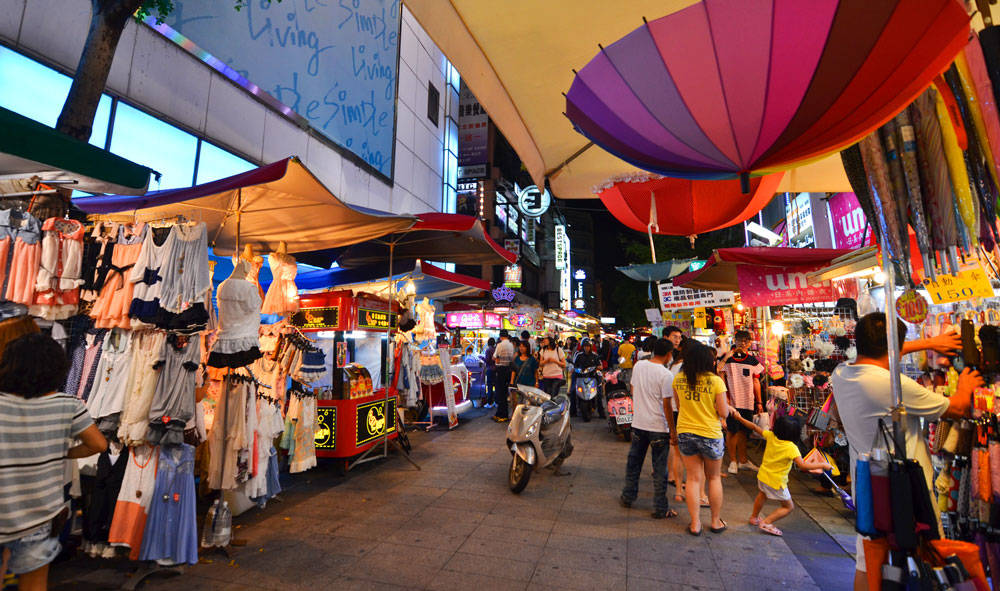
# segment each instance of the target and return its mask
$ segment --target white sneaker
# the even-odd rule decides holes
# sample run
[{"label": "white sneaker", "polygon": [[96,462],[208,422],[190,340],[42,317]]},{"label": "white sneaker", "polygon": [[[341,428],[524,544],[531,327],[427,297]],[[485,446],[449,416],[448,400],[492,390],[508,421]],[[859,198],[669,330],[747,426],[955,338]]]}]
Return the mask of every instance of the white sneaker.
[{"label": "white sneaker", "polygon": [[[760,468],[748,460],[747,462],[738,464],[738,468],[745,469],[753,471],[758,471]],[[732,470],[732,464],[731,466],[731,472]]]},{"label": "white sneaker", "polygon": [[729,464],[728,471],[731,474],[737,474],[738,472],[738,467],[737,463],[734,461]]}]

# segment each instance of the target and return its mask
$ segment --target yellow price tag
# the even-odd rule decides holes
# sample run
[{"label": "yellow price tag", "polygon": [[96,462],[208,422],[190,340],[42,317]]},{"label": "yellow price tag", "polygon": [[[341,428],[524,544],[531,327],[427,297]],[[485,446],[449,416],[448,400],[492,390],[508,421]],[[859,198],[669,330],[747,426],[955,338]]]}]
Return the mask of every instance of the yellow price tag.
[{"label": "yellow price tag", "polygon": [[950,303],[968,300],[976,298],[984,298],[993,297],[994,293],[989,278],[980,266],[974,269],[960,272],[956,275],[938,275],[936,280],[924,279],[924,285],[931,297],[933,303],[938,304]]}]

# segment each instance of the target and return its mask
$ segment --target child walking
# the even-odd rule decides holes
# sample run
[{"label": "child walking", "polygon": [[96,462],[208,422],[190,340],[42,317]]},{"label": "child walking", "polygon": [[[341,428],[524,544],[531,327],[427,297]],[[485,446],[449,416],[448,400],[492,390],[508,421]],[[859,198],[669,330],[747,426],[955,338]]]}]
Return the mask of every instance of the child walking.
[{"label": "child walking", "polygon": [[[788,487],[788,476],[793,463],[801,470],[807,471],[832,469],[831,464],[824,462],[807,462],[802,458],[796,443],[801,437],[801,425],[794,417],[782,416],[776,419],[772,431],[766,431],[743,417],[731,407],[730,415],[745,426],[763,437],[766,442],[765,452],[758,473],[758,493],[755,499],[749,523],[758,527],[762,532],[776,536],[782,536],[783,532],[773,524],[790,514],[794,507]],[[764,519],[758,518],[767,499],[779,501],[780,506]]]}]

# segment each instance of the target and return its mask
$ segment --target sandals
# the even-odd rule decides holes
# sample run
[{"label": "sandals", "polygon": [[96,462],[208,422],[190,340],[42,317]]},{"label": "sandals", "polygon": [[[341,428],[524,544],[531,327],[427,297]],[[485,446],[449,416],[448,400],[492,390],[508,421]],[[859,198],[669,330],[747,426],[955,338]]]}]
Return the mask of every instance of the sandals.
[{"label": "sandals", "polygon": [[711,507],[710,506],[709,499],[706,497],[702,497],[700,500],[700,507],[705,508]]},{"label": "sandals", "polygon": [[783,532],[777,528],[772,524],[764,521],[760,521],[758,527],[760,531],[771,535],[779,537],[783,536]]},{"label": "sandals", "polygon": [[759,526],[762,522],[761,518],[753,517],[749,519],[749,524],[752,526]]},{"label": "sandals", "polygon": [[690,522],[686,528],[687,533],[692,536],[697,537],[701,536],[703,532],[703,529],[696,532],[691,529],[691,525]]},{"label": "sandals", "polygon": [[679,503],[683,503],[685,502],[685,498],[683,494],[679,493],[678,493],[676,494],[675,495],[675,502]]},{"label": "sandals", "polygon": [[724,520],[720,519],[722,526],[718,528],[710,527],[708,528],[710,532],[717,534],[723,533],[728,527]]}]

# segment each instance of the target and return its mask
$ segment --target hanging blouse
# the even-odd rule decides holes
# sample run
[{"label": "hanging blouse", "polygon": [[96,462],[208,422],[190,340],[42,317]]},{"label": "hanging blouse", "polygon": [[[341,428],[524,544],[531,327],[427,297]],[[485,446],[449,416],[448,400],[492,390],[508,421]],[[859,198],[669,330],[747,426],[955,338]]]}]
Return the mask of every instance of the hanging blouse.
[{"label": "hanging blouse", "polygon": [[143,241],[137,261],[130,271],[128,281],[134,284],[133,297],[129,310],[129,315],[133,327],[154,324],[160,307],[160,297],[164,284],[161,272],[161,268],[164,256],[174,238],[174,233],[171,227],[151,228]]},{"label": "hanging blouse", "polygon": [[84,227],[80,221],[54,217],[46,220],[42,227],[43,234],[42,243],[41,263],[37,273],[33,303],[28,310],[31,315],[49,320],[60,320],[69,318],[76,313],[79,302],[79,288],[82,283],[82,258]]},{"label": "hanging blouse", "polygon": [[120,416],[124,405],[125,393],[127,388],[131,362],[131,349],[130,345],[131,335],[129,331],[116,330],[107,335],[104,342],[100,361],[96,373],[95,383],[88,402],[91,417],[95,419],[102,431],[116,433]]},{"label": "hanging blouse", "polygon": [[127,281],[127,277],[138,259],[148,228],[147,224],[140,224],[132,228],[123,225],[119,227],[119,234],[112,253],[112,264],[99,297],[98,297],[90,314],[95,320],[95,326],[102,328],[130,328],[131,324],[128,314],[133,297],[133,284]]},{"label": "hanging blouse", "polygon": [[98,295],[111,268],[114,244],[118,234],[118,224],[112,223],[97,222],[91,234],[91,240],[85,241],[83,252],[83,283],[81,287],[81,299],[85,301],[94,301]]},{"label": "hanging blouse", "polygon": [[125,472],[114,510],[114,514],[108,536],[108,540],[112,545],[130,548],[129,559],[138,560],[149,508],[154,499],[154,489],[158,464],[159,448],[146,445],[133,447]]},{"label": "hanging blouse", "polygon": [[163,329],[190,333],[199,332],[205,329],[209,319],[206,303],[206,299],[212,287],[208,261],[207,227],[204,223],[175,225],[172,229],[172,238],[165,247],[160,273],[163,284],[160,300],[160,309],[156,324]]},{"label": "hanging blouse", "polygon": [[149,441],[163,445],[173,445],[183,443],[186,424],[195,415],[195,401],[196,373],[201,357],[201,338],[172,334],[167,337],[166,342],[159,350],[159,356],[153,367],[159,370],[170,379],[161,379],[157,386],[152,406],[148,414],[149,432]]},{"label": "hanging blouse", "polygon": [[211,367],[227,367],[236,368],[248,365],[261,357],[259,338],[261,300],[255,283],[243,279],[229,278],[220,285],[217,295],[219,311],[217,340],[213,343],[208,362]]},{"label": "hanging blouse", "polygon": [[289,315],[297,313],[300,307],[299,302],[298,289],[294,281],[297,273],[297,264],[294,258],[286,254],[272,253],[268,256],[268,262],[273,278],[265,297],[262,309],[263,314]]},{"label": "hanging blouse", "polygon": [[0,318],[4,318],[28,313],[26,306],[32,303],[36,279],[41,256],[41,223],[29,213],[6,210],[0,210],[0,281],[3,285],[4,302],[0,303]]},{"label": "hanging blouse", "polygon": [[77,397],[87,402],[93,387],[97,373],[104,341],[107,331],[106,329],[96,329],[93,334],[89,334],[85,337],[86,343],[86,348],[84,354],[84,360],[82,365],[78,388],[75,393]]}]

